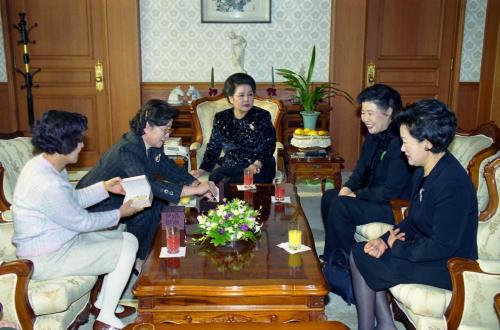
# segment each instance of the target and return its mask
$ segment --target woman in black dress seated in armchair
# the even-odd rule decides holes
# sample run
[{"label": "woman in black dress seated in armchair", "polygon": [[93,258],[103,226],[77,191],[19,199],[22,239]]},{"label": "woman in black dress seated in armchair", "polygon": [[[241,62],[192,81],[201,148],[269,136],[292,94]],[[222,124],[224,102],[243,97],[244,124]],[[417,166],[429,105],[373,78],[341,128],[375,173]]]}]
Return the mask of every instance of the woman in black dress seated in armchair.
[{"label": "woman in black dress seated in armchair", "polygon": [[451,280],[447,267],[448,260],[454,257],[478,259],[477,242],[478,210],[476,194],[470,178],[457,160],[446,150],[455,135],[456,125],[455,115],[442,102],[435,100],[421,100],[410,106],[395,120],[400,126],[399,130],[403,142],[402,149],[411,165],[419,167],[412,178],[412,191],[409,210],[404,221],[379,238],[353,246],[350,262],[358,315],[358,329],[374,329],[376,319],[377,329],[395,329],[385,290],[397,285],[407,283],[423,284],[451,290]]},{"label": "woman in black dress seated in armchair", "polygon": [[408,165],[400,149],[401,141],[397,129],[391,120],[402,110],[402,101],[399,93],[388,85],[376,84],[365,89],[357,96],[357,100],[361,105],[361,120],[367,128],[367,133],[361,151],[360,157],[349,179],[340,190],[334,189],[326,191],[321,200],[321,209],[325,232],[324,260],[328,262],[334,251],[341,250],[348,255],[352,246],[355,242],[354,237],[356,226],[366,224],[374,221],[394,224],[394,219],[389,200],[396,198],[409,199],[409,186],[412,170]]},{"label": "woman in black dress seated in armchair", "polygon": [[[196,178],[210,171],[209,180],[217,183],[224,179],[231,183],[243,183],[243,170],[247,168],[254,174],[254,183],[271,183],[275,177],[276,169],[276,163],[273,155],[276,143],[276,134],[268,111],[254,106],[254,96],[256,89],[255,79],[244,73],[235,73],[226,79],[224,86],[224,95],[234,107],[220,112],[215,115],[211,136],[204,155],[203,161],[199,169],[191,172]],[[224,151],[223,157],[220,152]]]}]

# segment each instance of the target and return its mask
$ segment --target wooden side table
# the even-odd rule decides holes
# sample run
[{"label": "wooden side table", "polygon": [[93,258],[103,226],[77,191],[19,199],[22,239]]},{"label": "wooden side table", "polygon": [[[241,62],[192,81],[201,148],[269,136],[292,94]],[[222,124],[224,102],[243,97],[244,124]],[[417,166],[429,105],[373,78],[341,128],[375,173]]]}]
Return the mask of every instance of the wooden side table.
[{"label": "wooden side table", "polygon": [[300,150],[294,146],[288,145],[285,149],[285,162],[287,170],[287,177],[289,182],[295,185],[297,178],[314,179],[321,179],[321,184],[322,192],[325,192],[325,184],[327,179],[333,179],[335,188],[340,189],[342,183],[341,174],[341,170],[343,167],[344,159],[337,153],[333,147],[326,148],[327,153],[326,157],[295,157]]}]

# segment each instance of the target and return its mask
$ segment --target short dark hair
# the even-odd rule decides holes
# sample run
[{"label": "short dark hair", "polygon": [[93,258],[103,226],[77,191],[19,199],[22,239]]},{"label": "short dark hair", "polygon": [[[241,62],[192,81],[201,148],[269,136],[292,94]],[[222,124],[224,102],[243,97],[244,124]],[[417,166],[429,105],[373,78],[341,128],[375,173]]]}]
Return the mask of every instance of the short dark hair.
[{"label": "short dark hair", "polygon": [[130,127],[133,132],[138,135],[144,135],[144,128],[146,127],[146,123],[148,123],[152,126],[162,126],[167,125],[169,121],[177,117],[179,112],[178,110],[168,105],[166,101],[158,99],[150,99],[141,107],[133,118],[130,122]]},{"label": "short dark hair", "polygon": [[396,117],[395,121],[398,126],[405,125],[408,129],[411,135],[419,141],[427,140],[432,143],[433,147],[430,151],[434,153],[438,153],[446,150],[455,136],[457,124],[455,115],[443,102],[433,99],[425,99],[416,102],[410,105]]},{"label": "short dark hair", "polygon": [[224,84],[224,88],[223,92],[225,96],[228,100],[229,102],[229,97],[234,95],[236,89],[238,85],[250,85],[254,93],[256,92],[256,83],[254,79],[249,75],[245,73],[236,73],[234,74],[233,74],[227,78]]},{"label": "short dark hair", "polygon": [[61,110],[47,110],[36,122],[32,129],[32,143],[36,153],[44,152],[50,154],[58,153],[66,155],[75,150],[79,142],[83,142],[83,135],[87,127],[87,118],[83,115],[79,113],[68,112]]},{"label": "short dark hair", "polygon": [[396,115],[402,111],[402,102],[400,94],[396,90],[391,87],[387,85],[381,84],[375,84],[367,88],[362,91],[357,97],[357,101],[360,105],[363,102],[372,102],[376,104],[381,110],[386,111],[390,108],[392,108],[392,113],[391,118],[394,119]]}]

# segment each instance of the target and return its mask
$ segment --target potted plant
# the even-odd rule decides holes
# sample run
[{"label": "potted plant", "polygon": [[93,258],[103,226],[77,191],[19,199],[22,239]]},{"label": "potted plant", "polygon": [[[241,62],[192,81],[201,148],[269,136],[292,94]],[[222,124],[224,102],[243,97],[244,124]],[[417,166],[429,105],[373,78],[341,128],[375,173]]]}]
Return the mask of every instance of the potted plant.
[{"label": "potted plant", "polygon": [[353,100],[349,93],[335,86],[338,84],[331,82],[314,86],[312,80],[315,64],[316,50],[314,45],[306,77],[302,74],[293,71],[288,69],[276,69],[277,73],[285,79],[284,83],[290,88],[296,90],[296,100],[304,108],[301,112],[304,124],[304,128],[315,129],[317,119],[320,113],[314,109],[320,100],[327,97],[340,95],[340,96],[344,97],[352,103]]}]

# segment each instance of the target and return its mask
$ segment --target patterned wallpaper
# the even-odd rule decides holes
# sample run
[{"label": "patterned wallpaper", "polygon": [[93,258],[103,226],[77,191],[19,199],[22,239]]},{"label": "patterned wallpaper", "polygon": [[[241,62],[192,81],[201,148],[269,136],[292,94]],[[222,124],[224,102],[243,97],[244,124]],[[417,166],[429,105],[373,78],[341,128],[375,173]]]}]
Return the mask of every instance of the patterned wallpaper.
[{"label": "patterned wallpaper", "polygon": [[466,7],[462,53],[460,75],[460,82],[479,82],[480,77],[483,43],[487,0],[468,0]]},{"label": "patterned wallpaper", "polygon": [[6,62],[5,57],[4,38],[3,33],[2,22],[2,18],[0,14],[0,82],[7,82]]},{"label": "patterned wallpaper", "polygon": [[[314,81],[326,81],[328,77],[328,58],[330,43],[330,0],[272,0],[272,24],[201,24],[200,11],[200,0],[140,0],[142,64],[143,82],[210,81],[210,68],[214,65],[215,81],[224,81],[232,72],[230,49],[230,43],[224,33],[233,30],[247,40],[245,68],[259,82],[269,82],[271,78],[271,66],[287,68],[297,70],[303,65],[307,67],[312,46],[317,45],[317,60]],[[460,81],[479,82],[487,0],[467,0],[461,64]],[[0,33],[0,82],[7,82],[3,33]],[[280,81],[280,77],[276,76],[276,81]],[[2,28],[0,15],[0,32]]]},{"label": "patterned wallpaper", "polygon": [[[315,72],[313,79],[317,81],[327,81],[329,72],[330,26],[331,0],[272,0],[271,23],[245,24],[201,23],[201,2],[197,0],[140,0],[141,41],[142,61],[142,78],[144,82],[181,82],[188,81],[201,82],[210,80],[211,67],[214,66],[214,81],[221,82],[234,72],[231,60],[231,45],[226,33],[232,30],[238,35],[242,35],[247,41],[244,65],[247,72],[255,78],[257,82],[271,82],[271,67],[299,70],[302,65],[307,68],[313,45],[317,48]],[[276,76],[276,82],[282,77]]]}]

